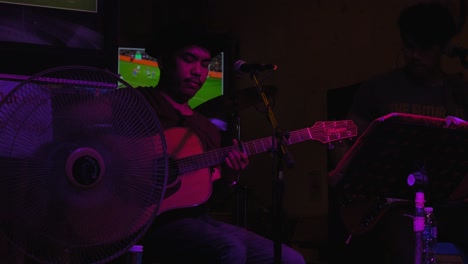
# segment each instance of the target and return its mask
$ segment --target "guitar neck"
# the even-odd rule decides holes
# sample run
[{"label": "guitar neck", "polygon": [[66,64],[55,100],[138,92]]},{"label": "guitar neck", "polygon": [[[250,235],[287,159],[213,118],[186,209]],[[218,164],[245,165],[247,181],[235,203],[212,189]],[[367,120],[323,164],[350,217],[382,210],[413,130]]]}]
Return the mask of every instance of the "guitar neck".
[{"label": "guitar neck", "polygon": [[[249,156],[274,150],[272,147],[275,139],[276,142],[276,138],[270,137],[260,139],[256,140],[247,142],[242,144],[243,149]],[[284,141],[287,145],[290,145],[302,142],[306,140],[313,139],[311,134],[308,128],[306,128],[290,132],[288,138],[285,138]],[[229,148],[232,149],[233,147]]]},{"label": "guitar neck", "polygon": [[[201,154],[185,158],[180,159],[177,161],[179,170],[179,173],[184,173],[202,168],[213,166],[221,164],[224,160],[228,153],[235,149],[241,150],[241,146],[232,146],[224,147],[219,149],[208,151]],[[266,152],[272,150],[272,137],[269,137],[260,139],[243,143],[242,142],[242,147],[245,153],[249,156]],[[298,131],[291,132],[289,139],[284,141],[288,144],[294,144],[311,138],[307,132],[307,129],[302,129]]]},{"label": "guitar neck", "polygon": [[[317,122],[314,126],[293,131],[288,133],[288,137],[283,140],[288,145],[290,145],[302,142],[306,140],[316,140],[325,143],[352,137],[357,135],[356,127],[353,122],[349,120],[343,121],[327,121]],[[240,146],[230,146],[209,151],[196,155],[184,158],[178,160],[176,165],[179,173],[183,174],[184,173],[202,168],[218,165],[222,163],[229,152],[236,148],[240,150]],[[273,137],[264,138],[242,143],[242,147],[246,154],[249,156],[273,150]]]}]

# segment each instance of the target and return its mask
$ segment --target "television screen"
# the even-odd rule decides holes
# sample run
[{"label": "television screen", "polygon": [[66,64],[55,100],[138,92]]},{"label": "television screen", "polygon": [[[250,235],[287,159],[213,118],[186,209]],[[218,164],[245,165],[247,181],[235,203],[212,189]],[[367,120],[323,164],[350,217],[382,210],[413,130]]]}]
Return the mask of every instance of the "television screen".
[{"label": "television screen", "polygon": [[[123,79],[133,87],[152,87],[158,84],[159,78],[159,70],[157,60],[146,53],[144,48],[120,47],[118,57],[119,57],[118,66],[118,73],[121,77]],[[209,74],[205,83],[195,96],[189,101],[189,105],[194,108],[207,101],[222,95],[224,94],[224,79],[223,75],[224,65],[224,53],[222,52],[214,57],[209,67]]]},{"label": "television screen", "polygon": [[95,0],[75,1],[52,1],[14,0],[6,1],[0,0],[0,49],[7,53],[2,56],[2,62],[0,66],[0,72],[5,73],[27,75],[33,75],[41,71],[60,66],[69,65],[75,65],[92,66],[109,70],[116,72],[116,61],[115,54],[117,47],[119,12],[118,1]]},{"label": "television screen", "polygon": [[5,2],[22,2],[26,6],[12,5],[5,4],[0,10],[0,22],[3,26],[0,29],[0,41],[35,44],[62,47],[93,49],[102,49],[104,41],[100,26],[100,18],[96,15],[97,9],[97,0],[93,0],[90,7],[78,5],[73,6],[59,5],[32,5],[32,3],[38,1],[0,1],[0,3]]},{"label": "television screen", "polygon": [[79,11],[90,12],[97,12],[97,0],[90,0],[70,1],[36,0],[0,0],[0,3],[6,3],[24,5],[30,6],[45,7],[60,9],[66,9]]}]

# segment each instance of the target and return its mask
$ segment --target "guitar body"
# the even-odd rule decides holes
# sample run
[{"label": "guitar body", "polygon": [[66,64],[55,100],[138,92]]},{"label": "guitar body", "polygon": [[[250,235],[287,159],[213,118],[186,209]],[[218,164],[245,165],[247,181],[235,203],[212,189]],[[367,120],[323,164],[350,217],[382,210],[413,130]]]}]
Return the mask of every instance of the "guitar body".
[{"label": "guitar body", "polygon": [[178,168],[172,166],[171,161],[203,153],[203,149],[200,141],[195,133],[185,128],[177,127],[166,130],[164,134],[167,146],[167,150],[169,157],[169,174],[164,198],[159,209],[158,214],[174,209],[190,207],[198,205],[208,200],[212,192],[211,168],[200,168],[180,175],[177,173]]},{"label": "guitar body", "polygon": [[340,214],[342,221],[350,235],[362,235],[372,230],[375,226],[386,214],[391,209],[400,205],[406,205],[411,204],[414,202],[409,200],[378,197],[371,198],[354,200],[340,207]]}]

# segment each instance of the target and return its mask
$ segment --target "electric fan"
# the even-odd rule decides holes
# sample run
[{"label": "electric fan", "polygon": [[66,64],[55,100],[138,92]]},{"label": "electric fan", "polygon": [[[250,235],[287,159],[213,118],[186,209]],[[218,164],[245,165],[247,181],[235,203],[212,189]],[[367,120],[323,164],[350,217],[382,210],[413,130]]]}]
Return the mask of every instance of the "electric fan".
[{"label": "electric fan", "polygon": [[141,238],[156,215],[163,197],[168,173],[168,160],[163,132],[157,117],[143,96],[118,76],[103,70],[82,66],[67,66],[44,71],[29,78],[13,89],[0,103],[0,233],[16,248],[39,263],[106,263],[123,254]]}]

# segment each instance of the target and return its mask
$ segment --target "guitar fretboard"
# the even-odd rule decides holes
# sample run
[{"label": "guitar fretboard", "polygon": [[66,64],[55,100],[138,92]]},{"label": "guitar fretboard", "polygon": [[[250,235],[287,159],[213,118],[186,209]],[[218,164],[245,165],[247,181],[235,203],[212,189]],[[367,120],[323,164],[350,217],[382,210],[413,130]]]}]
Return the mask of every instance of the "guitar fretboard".
[{"label": "guitar fretboard", "polygon": [[[242,146],[229,146],[214,150],[208,151],[204,153],[172,161],[176,164],[170,164],[176,166],[180,175],[190,171],[221,164],[224,160],[228,153],[235,149],[243,150],[249,156],[273,150],[272,146],[277,145],[276,138],[272,137],[264,138],[242,143]],[[356,136],[357,132],[356,126],[350,120],[346,120],[342,121],[328,121],[316,122],[313,127],[305,128],[289,132],[284,141],[286,145],[290,145],[305,141],[306,140],[315,140],[324,143],[340,140]]]}]

